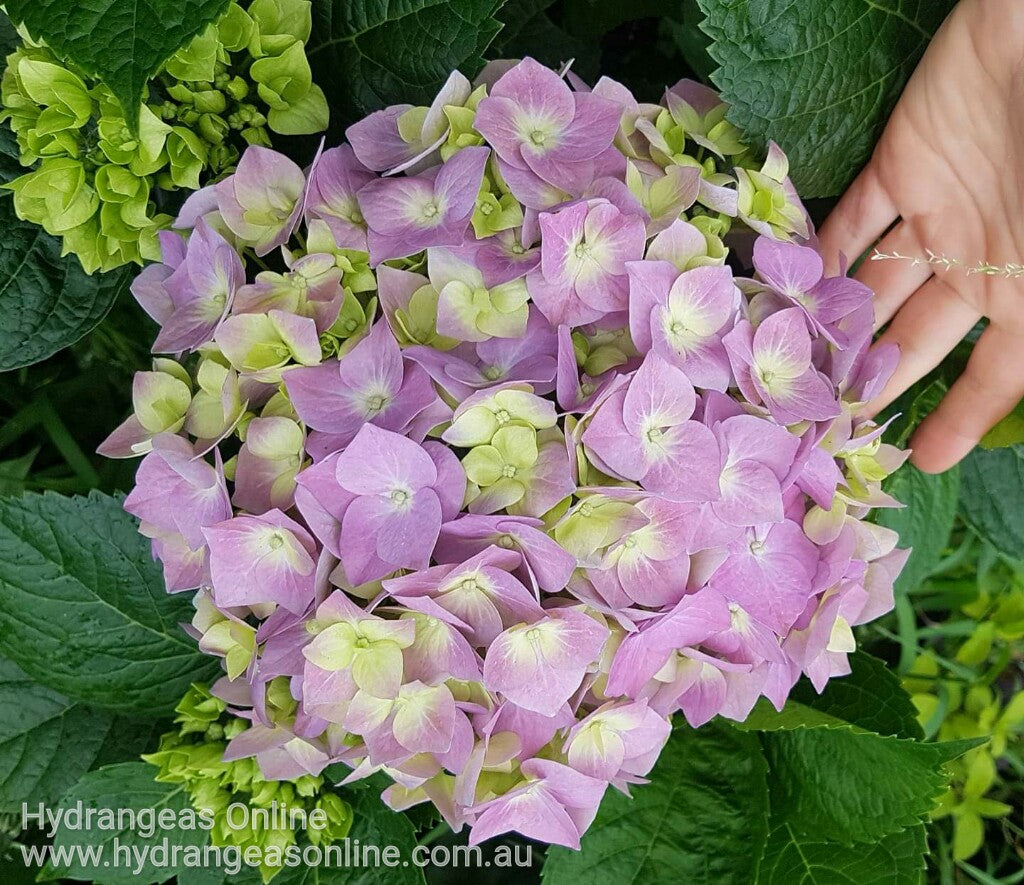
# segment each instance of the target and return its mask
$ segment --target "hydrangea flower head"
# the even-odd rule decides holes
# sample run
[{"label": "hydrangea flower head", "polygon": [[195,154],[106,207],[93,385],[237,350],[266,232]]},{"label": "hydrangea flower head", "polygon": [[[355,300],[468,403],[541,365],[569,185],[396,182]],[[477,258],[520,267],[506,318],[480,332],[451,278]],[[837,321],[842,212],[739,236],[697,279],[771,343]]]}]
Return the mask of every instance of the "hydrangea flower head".
[{"label": "hydrangea flower head", "polygon": [[892,354],[869,349],[872,322],[869,292],[846,276],[826,277],[779,148],[757,158],[730,124],[719,96],[697,84],[676,83],[658,106],[640,104],[620,85],[604,79],[593,90],[529,60],[490,68],[478,85],[455,73],[430,105],[387,107],[349,129],[350,145],[328,147],[306,172],[272,153],[254,149],[230,178],[191,199],[162,243],[164,260],[139,277],[136,296],[162,328],[158,345],[175,353],[136,378],[133,413],[102,446],[113,457],[145,456],[125,506],[139,517],[172,591],[197,590],[192,635],[225,666],[224,694],[254,726],[229,744],[231,758],[255,757],[268,777],[291,778],[343,762],[356,780],[382,770],[394,781],[382,797],[394,809],[431,801],[454,828],[469,826],[471,844],[507,831],[576,848],[609,785],[625,791],[650,773],[679,713],[694,728],[717,716],[743,721],[761,696],[780,709],[801,675],[818,688],[848,672],[856,627],[892,609],[894,580],[905,559],[894,533],[864,520],[872,508],[896,505],[880,484],[906,457],[857,411],[893,370]]}]

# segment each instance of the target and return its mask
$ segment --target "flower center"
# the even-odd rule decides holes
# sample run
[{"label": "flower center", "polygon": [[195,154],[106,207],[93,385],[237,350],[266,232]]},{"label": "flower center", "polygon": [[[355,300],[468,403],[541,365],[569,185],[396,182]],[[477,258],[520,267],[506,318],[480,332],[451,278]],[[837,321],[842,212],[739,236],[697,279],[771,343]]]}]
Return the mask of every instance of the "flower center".
[{"label": "flower center", "polygon": [[509,412],[505,409],[499,409],[495,414],[495,419],[499,425],[503,425],[509,422],[511,419]]},{"label": "flower center", "polygon": [[627,548],[634,548],[637,546],[637,542],[635,538],[631,535],[626,538],[623,542],[623,546]]},{"label": "flower center", "polygon": [[590,256],[590,246],[582,241],[575,246],[574,253],[577,259],[582,259]]},{"label": "flower center", "polygon": [[439,210],[435,202],[429,202],[423,206],[422,213],[425,218],[431,219],[437,216]]},{"label": "flower center", "polygon": [[546,141],[546,134],[538,129],[530,132],[530,140],[534,145],[543,146]]},{"label": "flower center", "polygon": [[396,505],[400,506],[406,504],[410,498],[410,494],[407,490],[401,489],[395,489],[390,494],[390,500]]},{"label": "flower center", "polygon": [[765,551],[765,544],[763,540],[756,539],[750,542],[749,547],[752,554],[759,555]]},{"label": "flower center", "polygon": [[584,502],[580,507],[579,512],[583,517],[588,518],[593,515],[593,506],[588,502]]},{"label": "flower center", "polygon": [[382,394],[376,394],[371,396],[367,399],[366,406],[367,410],[372,413],[379,413],[385,408],[389,401],[389,396]]},{"label": "flower center", "polygon": [[506,478],[512,478],[516,476],[517,468],[513,465],[505,465],[502,469],[502,476]]},{"label": "flower center", "polygon": [[649,428],[646,433],[647,440],[652,443],[657,443],[662,439],[663,435],[662,429],[657,427]]},{"label": "flower center", "polygon": [[501,367],[495,366],[490,366],[482,369],[482,374],[487,380],[494,381],[500,379],[503,374]]},{"label": "flower center", "polygon": [[284,537],[278,533],[273,533],[270,537],[268,542],[271,549],[276,550],[281,548],[284,544]]},{"label": "flower center", "polygon": [[506,549],[512,549],[515,545],[515,539],[509,534],[504,534],[498,540],[498,545]]},{"label": "flower center", "polygon": [[688,331],[685,325],[678,321],[673,321],[668,329],[673,336],[682,336]]},{"label": "flower center", "polygon": [[468,592],[474,592],[480,589],[478,582],[475,578],[465,578],[460,585],[460,590]]}]

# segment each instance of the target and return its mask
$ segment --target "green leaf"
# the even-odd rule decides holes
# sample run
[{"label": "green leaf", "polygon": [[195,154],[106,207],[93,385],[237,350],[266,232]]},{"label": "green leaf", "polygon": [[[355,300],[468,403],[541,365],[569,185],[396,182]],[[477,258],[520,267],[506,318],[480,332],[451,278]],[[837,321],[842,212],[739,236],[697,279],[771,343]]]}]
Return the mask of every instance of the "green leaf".
[{"label": "green leaf", "polygon": [[840,194],[869,157],[892,108],[936,28],[956,2],[949,0],[895,0],[884,4],[860,0],[832,0],[825,15],[818,4],[778,0],[698,0],[705,17],[702,28],[713,39],[708,51],[719,67],[711,77],[731,106],[729,118],[762,149],[771,138],[788,153],[792,180],[803,198]]},{"label": "green leaf", "polygon": [[43,40],[60,56],[102,80],[119,101],[130,126],[137,127],[139,109],[147,82],[169,57],[223,13],[230,0],[36,0],[5,0],[6,11],[16,24],[23,24],[34,38]]},{"label": "green leaf", "polygon": [[823,693],[818,694],[808,680],[803,679],[794,687],[784,709],[788,710],[791,706],[811,709],[836,719],[879,734],[915,739],[923,738],[923,732],[917,720],[917,712],[898,676],[882,661],[862,651],[858,651],[849,656],[851,671],[850,675],[830,679]]},{"label": "green leaf", "polygon": [[109,713],[89,708],[34,682],[12,662],[0,658],[0,811],[19,811],[22,802],[52,804],[93,765],[114,719]]},{"label": "green leaf", "polygon": [[877,843],[847,846],[794,832],[792,828],[784,824],[774,828],[769,838],[757,885],[919,885],[925,868],[924,859],[927,843],[924,824],[885,837]]},{"label": "green leaf", "polygon": [[[61,257],[61,242],[30,222],[19,220],[14,212],[12,195],[4,191],[0,197],[0,228],[5,234],[0,240],[0,371],[6,371],[38,362],[77,341],[99,323],[120,293],[126,290],[132,276],[128,267],[104,274],[87,275],[75,255]],[[24,171],[18,163],[13,134],[5,124],[0,129],[0,180],[10,181]]]},{"label": "green leaf", "polygon": [[1024,547],[1024,445],[1019,444],[1008,447],[988,450],[976,449],[961,463],[962,489],[960,505],[960,513],[974,530],[1004,554],[1019,558]]},{"label": "green leaf", "polygon": [[887,442],[902,447],[906,446],[914,432],[921,423],[938,405],[948,390],[948,383],[941,377],[926,378],[912,386],[881,413],[877,420],[880,422],[892,419],[884,437]]},{"label": "green leaf", "polygon": [[582,838],[582,852],[552,847],[543,869],[544,885],[622,885],[626,883],[689,885],[754,882],[767,832],[768,799],[765,762],[755,737],[717,721],[696,729],[676,728],[650,775],[651,783],[634,788],[632,799],[610,789],[589,832]]},{"label": "green leaf", "polygon": [[852,674],[831,680],[821,696],[806,681],[797,685],[781,713],[762,701],[740,728],[760,730],[769,767],[769,788],[772,805],[772,830],[787,823],[796,833],[811,833],[813,841],[870,842],[912,826],[928,814],[949,781],[942,765],[982,743],[985,739],[923,744],[913,705],[898,679],[882,662],[860,651],[850,657]]},{"label": "green leaf", "polygon": [[600,72],[601,47],[598,37],[586,41],[577,34],[555,23],[548,12],[553,0],[508,0],[497,14],[503,27],[488,50],[488,58],[514,59],[529,55],[541,62],[556,69],[562,64],[573,59],[572,70],[586,80],[596,80]]},{"label": "green leaf", "polygon": [[502,0],[313,0],[313,33],[307,45],[307,56],[311,64],[315,81],[323,87],[330,104],[349,120],[393,102],[429,103],[452,70],[458,67],[472,77],[483,63],[483,52],[501,27],[493,15]]},{"label": "green leaf", "polygon": [[[180,846],[204,846],[210,833],[198,826],[192,827],[165,826],[165,821],[157,822],[162,811],[167,819],[172,816],[163,810],[170,809],[177,821],[181,812],[193,813],[189,798],[183,785],[159,783],[154,780],[155,769],[146,763],[129,762],[109,766],[87,773],[64,796],[60,804],[66,814],[80,802],[83,809],[109,809],[113,812],[114,826],[102,825],[100,813],[93,814],[93,826],[69,827],[75,821],[63,819],[54,838],[54,853],[40,877],[41,882],[61,877],[101,881],[105,883],[163,882],[186,866],[179,847],[178,863],[174,863],[173,848]],[[104,852],[98,864],[91,864],[80,852],[70,851],[62,864],[54,863],[54,857],[62,847],[69,850],[71,846],[98,846]],[[122,854],[131,850],[133,864],[126,865],[125,858],[115,866],[113,862],[115,838]],[[151,854],[155,849],[166,850],[166,860],[161,863],[159,854]],[[134,810],[135,815],[126,814],[126,810]]]},{"label": "green leaf", "polygon": [[764,733],[763,740],[770,771],[769,786],[772,804],[773,825],[787,823],[798,832],[813,834],[817,838],[842,842],[874,842],[887,835],[917,824],[929,813],[949,782],[941,766],[985,741],[975,740],[927,743],[878,735],[848,727],[801,727]]},{"label": "green leaf", "polygon": [[[239,873],[230,876],[219,868],[201,867],[182,870],[176,877],[177,885],[263,885],[261,876],[257,868],[243,867]],[[285,869],[274,878],[275,885],[279,885],[289,873],[298,871]],[[310,883],[325,882],[324,879],[310,879]],[[309,869],[303,866],[302,870]]]},{"label": "green leaf", "polygon": [[23,455],[12,459],[0,461],[0,495],[16,495],[25,492],[25,484],[31,471],[31,467],[39,451],[38,446]]},{"label": "green leaf", "polygon": [[171,720],[162,718],[156,719],[114,715],[111,720],[111,725],[92,765],[93,769],[129,760],[136,760],[142,753],[156,751],[161,734],[176,728]]},{"label": "green leaf", "polygon": [[191,682],[207,680],[217,671],[216,663],[200,653],[178,624],[191,619],[192,609],[187,595],[168,595],[159,568],[150,555],[149,542],[137,533],[137,522],[123,511],[119,500],[94,491],[87,497],[66,498],[50,492],[0,500],[0,652],[18,664],[32,679],[73,698],[114,711],[143,713],[153,716],[170,713]]},{"label": "green leaf", "polygon": [[679,13],[680,0],[633,0],[629,3],[624,3],[619,0],[564,0],[560,5],[562,9],[562,25],[566,31],[581,39],[592,41],[597,41],[604,35],[627,22],[645,18],[661,19]]},{"label": "green leaf", "polygon": [[981,440],[979,444],[983,449],[989,449],[1007,447],[1024,442],[1024,399],[1013,410],[989,430]]},{"label": "green leaf", "polygon": [[902,509],[884,509],[876,512],[876,523],[899,532],[901,547],[912,547],[912,552],[895,585],[896,592],[901,593],[914,589],[928,576],[940,560],[949,540],[957,511],[961,480],[960,467],[955,467],[941,474],[925,474],[909,463],[899,469],[884,484],[883,489],[905,505]]},{"label": "green leaf", "polygon": [[0,12],[0,53],[4,58],[16,49],[21,42],[21,40],[9,18],[5,13]]},{"label": "green leaf", "polygon": [[709,80],[716,66],[714,61],[708,53],[709,37],[699,28],[703,18],[697,0],[682,0],[679,9],[679,20],[666,19],[668,31],[689,66],[700,79]]},{"label": "green leaf", "polygon": [[[357,784],[357,789],[347,791],[344,798],[352,804],[354,820],[347,838],[355,858],[360,846],[397,847],[399,851],[398,866],[374,865],[328,866],[311,867],[304,865],[283,868],[273,879],[274,885],[425,885],[424,870],[412,863],[412,853],[417,844],[416,832],[408,816],[390,809],[380,800],[380,789],[364,789]],[[222,870],[211,869],[187,871],[178,877],[179,885],[255,885],[260,882],[259,875],[244,867],[240,874],[228,875]],[[343,859],[345,850],[339,845]]]},{"label": "green leaf", "polygon": [[[229,875],[219,868],[201,867],[182,870],[176,877],[177,885],[262,885],[262,879],[258,870],[251,867],[243,867],[239,874]],[[297,871],[285,869],[274,878],[275,885],[279,885],[289,873]],[[311,883],[319,881],[312,878]]]},{"label": "green leaf", "polygon": [[[352,804],[354,821],[347,838],[362,845],[398,846],[402,861],[409,860],[417,841],[414,827],[405,814],[397,813],[384,805],[377,790],[366,790],[355,796],[345,796]],[[303,885],[307,883],[325,885],[423,885],[425,879],[423,870],[410,862],[409,866],[387,867],[359,867],[341,868],[319,867],[318,877],[290,880],[282,885]]]}]

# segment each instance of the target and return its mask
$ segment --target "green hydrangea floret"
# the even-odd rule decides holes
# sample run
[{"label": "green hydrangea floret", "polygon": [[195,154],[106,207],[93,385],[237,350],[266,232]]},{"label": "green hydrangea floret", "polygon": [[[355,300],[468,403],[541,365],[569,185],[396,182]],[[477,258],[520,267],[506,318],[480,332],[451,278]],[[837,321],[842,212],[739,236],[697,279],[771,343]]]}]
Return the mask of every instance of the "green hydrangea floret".
[{"label": "green hydrangea floret", "polygon": [[[280,872],[288,847],[306,844],[325,846],[346,838],[353,820],[351,805],[320,776],[305,775],[289,781],[275,781],[264,778],[254,757],[224,761],[223,756],[228,742],[251,726],[247,720],[231,715],[224,701],[214,696],[206,685],[195,684],[177,705],[176,729],[162,735],[157,751],[141,758],[159,769],[155,780],[184,786],[196,810],[212,815],[211,844],[221,847],[236,847],[242,855],[249,846],[256,846],[262,859],[260,873],[265,884]],[[251,809],[290,809],[294,814],[229,814],[228,808],[241,802]],[[310,826],[299,830],[264,826],[265,820],[278,825],[284,819],[310,822]],[[268,704],[276,693],[270,688]]]},{"label": "green hydrangea floret", "polygon": [[15,132],[21,164],[32,170],[3,186],[14,192],[15,213],[63,240],[64,254],[75,253],[88,273],[159,257],[158,233],[172,222],[161,206],[173,200],[164,194],[182,189],[194,190],[231,172],[246,144],[270,145],[270,132],[286,135],[312,134],[327,128],[329,110],[322,90],[314,83],[304,47],[311,28],[311,0],[234,0],[223,15],[175,53],[149,83],[136,128],[130,126],[118,101],[104,84],[23,33],[23,43],[8,57],[0,88],[4,108],[0,116]]}]

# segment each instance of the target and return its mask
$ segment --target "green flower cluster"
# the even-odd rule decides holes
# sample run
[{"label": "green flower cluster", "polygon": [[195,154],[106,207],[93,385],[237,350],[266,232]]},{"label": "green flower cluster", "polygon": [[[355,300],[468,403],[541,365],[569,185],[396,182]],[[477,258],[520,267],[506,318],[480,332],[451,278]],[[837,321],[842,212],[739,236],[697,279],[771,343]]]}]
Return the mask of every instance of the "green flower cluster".
[{"label": "green flower cluster", "polygon": [[[254,758],[226,762],[222,759],[228,741],[248,728],[248,721],[227,714],[225,703],[212,695],[207,687],[195,684],[176,707],[178,730],[162,735],[157,753],[143,755],[143,760],[158,767],[157,781],[184,785],[195,808],[213,814],[214,825],[211,831],[211,844],[222,847],[235,846],[243,853],[248,846],[259,846],[263,862],[261,873],[264,882],[269,882],[283,867],[272,863],[275,857],[282,858],[290,846],[299,844],[299,838],[312,845],[327,845],[343,839],[348,833],[353,819],[350,805],[324,785],[323,777],[303,776],[291,781],[271,781],[264,779]],[[251,810],[276,808],[303,811],[307,817],[317,811],[318,826],[309,826],[301,834],[291,829],[263,827],[268,816],[252,813],[244,817],[252,823],[245,827],[236,826],[242,816],[236,812],[229,818],[228,807],[234,803],[246,803]],[[268,703],[279,693],[272,685],[268,693]],[[280,822],[281,814],[269,817],[272,822]]]},{"label": "green flower cluster", "polygon": [[327,128],[328,108],[323,92],[314,84],[304,48],[311,29],[311,0],[255,0],[231,3],[223,16],[172,56],[150,82],[137,127],[130,126],[121,107],[108,88],[23,34],[24,44],[8,57],[0,88],[4,108],[0,118],[7,120],[16,134],[21,164],[34,169],[4,186],[13,191],[17,216],[41,225],[49,233],[63,238],[64,253],[75,253],[88,273],[159,258],[158,232],[172,223],[172,216],[160,211],[159,191],[194,190],[231,170],[246,144],[270,145],[268,131],[286,135],[311,134]]},{"label": "green flower cluster", "polygon": [[1024,697],[1015,647],[1024,636],[1024,564],[1007,560],[986,544],[968,536],[962,546],[943,561],[919,592],[925,605],[930,594],[947,599],[959,597],[962,616],[953,611],[948,622],[935,624],[932,631],[941,638],[917,656],[903,681],[917,709],[919,720],[927,735],[943,741],[983,737],[989,741],[948,764],[953,778],[931,817],[952,819],[952,854],[955,860],[968,860],[985,844],[985,820],[1006,818],[1013,810],[1001,774],[1009,768],[1024,771]]}]

